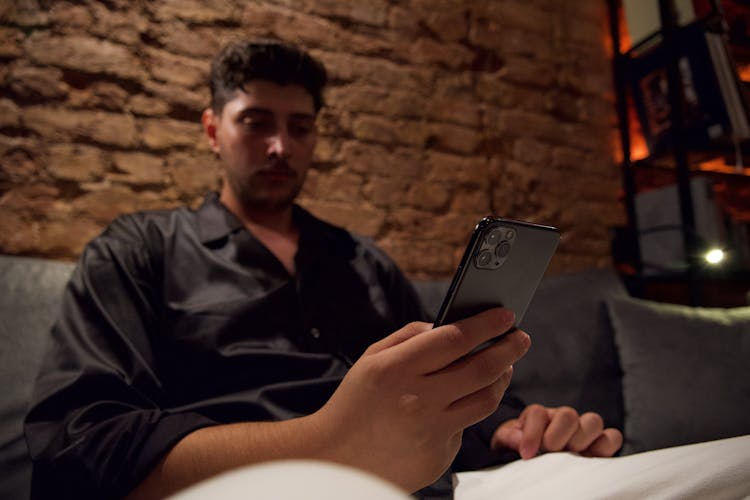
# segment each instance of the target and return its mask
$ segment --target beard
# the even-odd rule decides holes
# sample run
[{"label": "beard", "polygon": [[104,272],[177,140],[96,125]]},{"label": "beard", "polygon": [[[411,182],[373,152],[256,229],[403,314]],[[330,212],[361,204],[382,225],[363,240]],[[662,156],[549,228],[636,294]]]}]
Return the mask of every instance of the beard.
[{"label": "beard", "polygon": [[286,161],[281,160],[270,163],[258,170],[250,172],[239,172],[232,169],[225,169],[225,180],[243,207],[249,211],[278,211],[288,208],[292,205],[302,189],[306,176],[307,168],[301,172],[294,170]]}]

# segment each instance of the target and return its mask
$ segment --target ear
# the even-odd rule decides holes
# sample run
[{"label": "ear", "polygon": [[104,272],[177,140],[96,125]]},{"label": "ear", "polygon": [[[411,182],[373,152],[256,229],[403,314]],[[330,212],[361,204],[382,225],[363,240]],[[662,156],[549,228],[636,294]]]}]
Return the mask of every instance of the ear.
[{"label": "ear", "polygon": [[208,108],[203,111],[201,119],[204,131],[207,137],[212,150],[218,154],[220,149],[217,137],[217,131],[220,117],[216,115],[211,108]]}]

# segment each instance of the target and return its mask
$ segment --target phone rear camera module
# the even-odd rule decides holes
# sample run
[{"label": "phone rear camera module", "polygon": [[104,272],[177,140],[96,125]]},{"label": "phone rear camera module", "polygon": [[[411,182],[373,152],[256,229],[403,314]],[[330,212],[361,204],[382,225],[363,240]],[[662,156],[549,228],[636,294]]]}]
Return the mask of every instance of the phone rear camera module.
[{"label": "phone rear camera module", "polygon": [[486,239],[486,243],[492,246],[496,245],[500,241],[502,240],[503,236],[503,230],[500,228],[494,228],[487,234]]},{"label": "phone rear camera module", "polygon": [[508,255],[511,249],[511,244],[507,241],[503,241],[495,248],[495,253],[498,258],[503,259]]},{"label": "phone rear camera module", "polygon": [[493,253],[489,250],[484,249],[478,254],[476,258],[476,263],[477,267],[484,268],[489,267],[493,260]]}]

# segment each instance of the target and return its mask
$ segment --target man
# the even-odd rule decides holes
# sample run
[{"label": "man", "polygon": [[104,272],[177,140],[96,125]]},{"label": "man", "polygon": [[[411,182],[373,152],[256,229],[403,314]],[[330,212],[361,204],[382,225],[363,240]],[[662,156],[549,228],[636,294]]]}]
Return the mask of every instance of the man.
[{"label": "man", "polygon": [[568,449],[592,455],[611,456],[622,443],[619,431],[604,428],[598,415],[532,406],[520,412],[511,398],[496,410],[512,376],[512,365],[529,349],[529,336],[518,330],[482,352],[464,358],[473,347],[512,326],[512,312],[492,310],[434,330],[425,322],[416,294],[392,262],[371,243],[317,219],[294,204],[312,160],[316,139],[316,118],[326,80],[325,68],[304,52],[275,42],[229,44],[213,61],[211,75],[212,105],[201,118],[208,140],[223,163],[221,194],[208,196],[201,209],[147,212],[120,217],[87,247],[65,293],[62,315],[55,326],[26,423],[27,442],[34,462],[34,496],[108,497],[159,498],[219,472],[246,464],[281,458],[312,458],[348,464],[380,476],[411,492],[430,484],[449,468],[467,434],[459,461],[466,465],[490,465],[509,450],[527,459],[540,451]]}]

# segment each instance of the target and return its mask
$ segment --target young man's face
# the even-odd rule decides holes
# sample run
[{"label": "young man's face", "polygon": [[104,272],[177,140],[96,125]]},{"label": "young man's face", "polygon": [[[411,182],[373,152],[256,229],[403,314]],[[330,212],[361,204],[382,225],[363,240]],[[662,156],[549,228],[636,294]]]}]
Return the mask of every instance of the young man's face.
[{"label": "young man's face", "polygon": [[224,202],[238,203],[246,210],[272,211],[288,208],[301,190],[308,169],[312,161],[317,135],[313,98],[302,86],[294,84],[281,86],[265,80],[254,80],[244,85],[244,91],[237,90],[233,98],[225,104],[220,116],[209,109],[203,114],[203,125],[212,148],[221,158],[224,164],[223,183],[221,197]]}]

